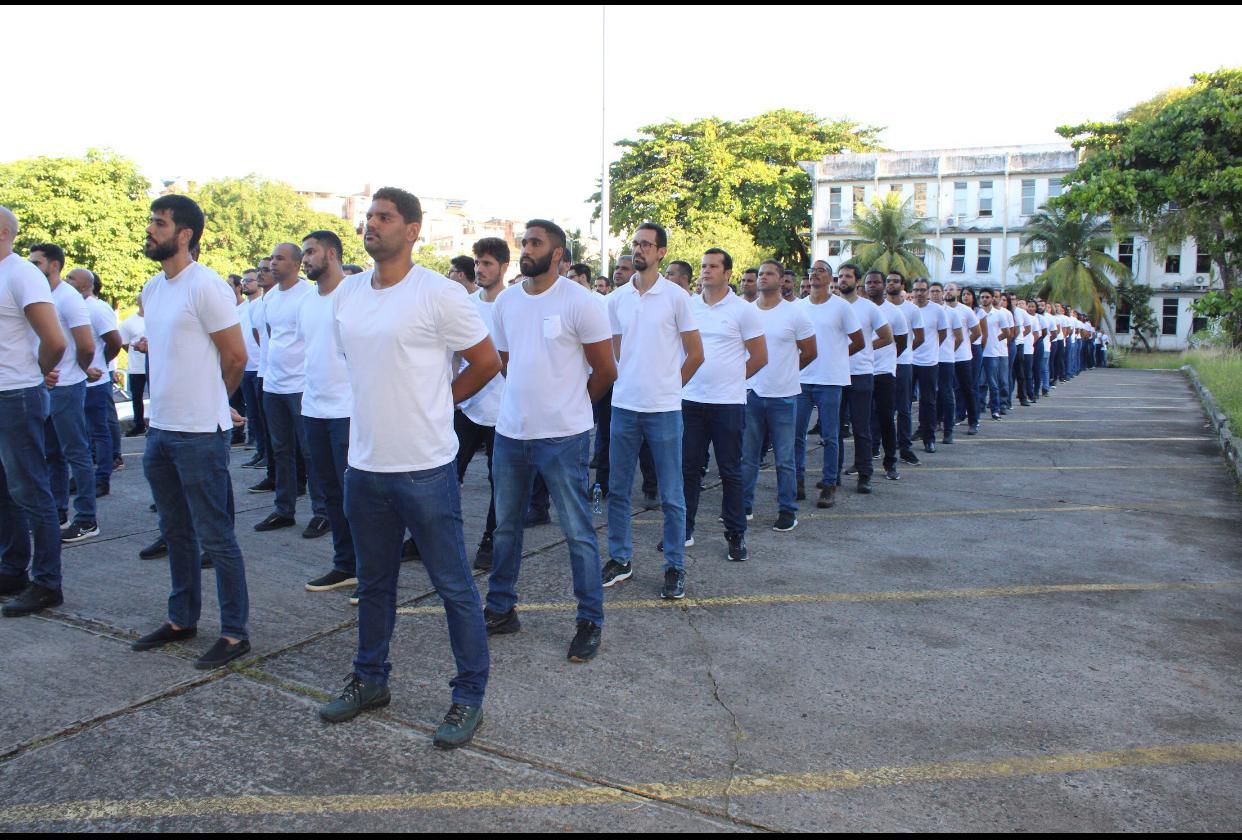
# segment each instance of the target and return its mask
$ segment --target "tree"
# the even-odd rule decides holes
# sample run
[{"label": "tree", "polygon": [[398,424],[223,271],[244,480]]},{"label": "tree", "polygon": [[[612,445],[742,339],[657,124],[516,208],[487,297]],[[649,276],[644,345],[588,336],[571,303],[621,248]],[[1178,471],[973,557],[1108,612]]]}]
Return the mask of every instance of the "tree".
[{"label": "tree", "polygon": [[451,257],[438,254],[433,245],[424,245],[414,251],[412,258],[416,265],[446,276],[451,265]]},{"label": "tree", "polygon": [[65,249],[68,270],[75,266],[87,267],[100,277],[103,297],[115,306],[129,304],[158,267],[143,255],[142,249],[149,211],[149,182],[140,174],[135,163],[110,151],[91,150],[82,158],[39,157],[0,165],[0,205],[9,207],[19,219],[20,231],[14,248],[21,254],[40,242],[52,242]]},{"label": "tree", "polygon": [[675,227],[669,231],[669,246],[665,264],[674,260],[684,260],[692,266],[696,275],[703,255],[708,248],[718,247],[728,252],[733,261],[733,270],[736,277],[747,268],[756,266],[771,255],[756,244],[748,230],[739,222],[729,217],[716,215],[699,217],[691,227]]},{"label": "tree", "polygon": [[[845,151],[867,151],[875,148],[879,129],[846,120],[826,121],[804,111],[775,110],[738,122],[708,118],[689,123],[671,121],[641,128],[642,137],[618,142],[627,151],[610,168],[611,190],[610,221],[614,234],[628,231],[645,221],[655,221],[671,229],[714,225],[721,216],[740,222],[760,248],[787,264],[806,270],[810,266],[809,239],[813,184],[798,163]],[[598,192],[590,200],[598,205],[601,199]]]},{"label": "tree", "polygon": [[859,238],[849,241],[852,257],[865,271],[878,270],[885,273],[896,270],[909,278],[930,278],[930,273],[918,249],[942,256],[935,247],[925,244],[929,233],[923,221],[916,218],[910,200],[903,202],[897,193],[890,192],[874,199],[870,208],[855,217],[852,227]]},{"label": "tree", "polygon": [[1047,300],[1065,304],[1087,314],[1093,322],[1100,323],[1104,317],[1104,304],[1113,302],[1115,290],[1111,276],[1119,281],[1130,280],[1130,270],[1107,253],[1106,249],[1111,244],[1109,223],[1054,202],[1031,217],[1022,240],[1022,251],[1010,259],[1010,265],[1020,269],[1043,270],[1035,279],[1039,287],[1039,295]]},{"label": "tree", "polygon": [[1120,282],[1117,288],[1117,295],[1119,306],[1124,305],[1129,308],[1131,333],[1142,343],[1147,352],[1153,352],[1149,337],[1155,337],[1158,326],[1154,310],[1150,302],[1156,292],[1149,286],[1136,284],[1129,280]]},{"label": "tree", "polygon": [[[1190,90],[1171,91],[1133,109],[1125,120],[1062,127],[1057,130],[1087,152],[1069,182],[1073,188],[1062,198],[1091,215],[1110,214],[1118,228],[1134,226],[1147,231],[1155,242],[1166,245],[1193,236],[1200,249],[1210,253],[1227,294],[1235,289],[1242,264],[1242,67],[1194,76]],[[1242,318],[1232,323],[1234,346],[1242,346]]]}]

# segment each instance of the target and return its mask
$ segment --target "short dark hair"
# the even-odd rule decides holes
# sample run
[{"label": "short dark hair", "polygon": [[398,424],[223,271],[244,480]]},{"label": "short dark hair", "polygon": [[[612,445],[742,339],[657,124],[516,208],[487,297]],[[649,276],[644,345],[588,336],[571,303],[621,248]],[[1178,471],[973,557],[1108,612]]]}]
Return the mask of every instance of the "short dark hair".
[{"label": "short dark hair", "polygon": [[984,293],[995,294],[994,290],[990,287],[981,287],[978,291],[978,295],[982,295]]},{"label": "short dark hair", "polygon": [[845,263],[838,268],[837,273],[838,279],[842,271],[850,269],[856,279],[861,281],[864,275],[861,269],[857,264],[851,263]]},{"label": "short dark hair", "polygon": [[929,280],[926,278],[915,278],[912,282],[912,287],[918,285],[916,284],[922,283],[929,286]]},{"label": "short dark hair", "polygon": [[753,267],[751,268],[747,268],[743,273],[743,275],[752,273],[757,275],[759,272],[759,267]]},{"label": "short dark hair", "polygon": [[228,280],[232,286],[236,287],[240,286],[243,278],[239,275],[235,274],[228,274]]},{"label": "short dark hair", "polygon": [[868,277],[875,275],[881,277],[882,280],[886,276],[880,271],[876,269],[871,270],[866,272],[863,279],[865,280]]},{"label": "short dark hair", "polygon": [[760,268],[765,265],[772,265],[776,267],[783,275],[784,268],[782,264],[778,261],[774,259],[769,259],[763,261],[760,266]]},{"label": "short dark hair", "polygon": [[59,264],[60,269],[64,270],[65,264],[65,255],[63,250],[60,246],[50,243],[41,243],[30,248],[31,253],[38,252],[42,253],[48,262]]},{"label": "short dark hair", "polygon": [[170,211],[174,225],[176,230],[189,229],[192,234],[188,247],[191,252],[198,246],[205,226],[205,217],[199,205],[187,196],[170,194],[158,197],[151,205],[152,212]]},{"label": "short dark hair", "polygon": [[450,262],[453,268],[464,273],[470,282],[474,282],[475,278],[475,265],[472,257],[462,255],[452,258]]},{"label": "short dark hair", "polygon": [[362,273],[363,269],[359,266],[355,264],[343,264],[341,269],[345,272],[351,272],[354,274]]},{"label": "short dark hair", "polygon": [[244,278],[245,274],[253,273],[257,273],[258,269],[253,267],[244,269],[242,273]]},{"label": "short dark hair", "polygon": [[372,195],[372,200],[385,200],[393,203],[406,224],[422,223],[422,210],[420,201],[415,195],[402,189],[394,187],[382,187]]},{"label": "short dark hair", "polygon": [[657,248],[667,248],[668,239],[667,238],[667,232],[665,228],[659,224],[654,222],[644,222],[637,227],[635,231],[642,230],[650,230],[654,232],[656,236],[656,242]]},{"label": "short dark hair", "polygon": [[486,255],[493,257],[499,264],[507,264],[510,260],[510,250],[508,245],[504,240],[497,237],[488,237],[478,240],[473,246],[473,253],[476,259]]},{"label": "short dark hair", "polygon": [[792,269],[786,268],[783,273],[784,275],[795,276],[796,276],[794,271]]},{"label": "short dark hair", "polygon": [[536,227],[545,231],[551,237],[553,247],[560,247],[562,250],[562,261],[569,259],[569,252],[566,235],[563,229],[558,225],[551,221],[543,219],[531,219],[526,224],[526,228]]},{"label": "short dark hair", "polygon": [[733,261],[731,255],[723,249],[718,247],[708,248],[704,253],[704,256],[711,254],[717,254],[723,256],[723,267],[727,270],[732,270],[733,266]]},{"label": "short dark hair", "polygon": [[576,263],[570,266],[570,275],[587,275],[589,282],[590,280],[592,272],[589,266],[583,263]]},{"label": "short dark hair", "polygon": [[929,288],[940,288],[943,290],[944,286],[941,282],[937,281],[929,283]]},{"label": "short dark hair", "polygon": [[677,266],[684,271],[688,278],[693,278],[693,270],[688,262],[681,260],[677,260],[669,263],[669,268]]},{"label": "short dark hair", "polygon": [[325,246],[336,251],[338,261],[343,257],[343,245],[339,236],[334,232],[327,230],[316,230],[303,237],[303,242],[309,239],[313,239]]},{"label": "short dark hair", "polygon": [[905,275],[901,272],[896,270],[891,270],[886,273],[886,279],[890,276],[897,276],[901,282],[904,288],[906,285],[906,279]]}]

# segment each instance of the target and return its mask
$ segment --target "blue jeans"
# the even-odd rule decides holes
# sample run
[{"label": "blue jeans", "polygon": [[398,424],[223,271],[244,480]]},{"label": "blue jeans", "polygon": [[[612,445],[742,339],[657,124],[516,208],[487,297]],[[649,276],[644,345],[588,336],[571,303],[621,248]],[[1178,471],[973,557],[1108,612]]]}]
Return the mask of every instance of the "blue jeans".
[{"label": "blue jeans", "polygon": [[840,443],[838,434],[843,388],[839,385],[803,384],[801,396],[797,397],[797,411],[794,441],[796,480],[805,481],[806,467],[807,437],[812,409],[817,409],[819,418],[820,434],[823,447],[823,468],[822,479],[825,486],[837,483],[839,468],[838,464]]},{"label": "blue jeans", "polygon": [[243,374],[242,389],[245,406],[245,415],[247,423],[248,442],[254,445],[258,456],[266,456],[266,435],[262,409],[262,394],[261,385],[257,371],[248,371]]},{"label": "blue jeans", "polygon": [[1035,342],[1033,355],[1029,361],[1031,369],[1030,391],[1032,400],[1036,402],[1041,394],[1043,378],[1043,371],[1046,363],[1042,340]]},{"label": "blue jeans", "polygon": [[387,659],[396,617],[397,589],[403,539],[407,528],[413,537],[428,575],[446,610],[450,643],[456,660],[457,674],[451,682],[453,702],[473,706],[482,705],[489,674],[489,656],[483,611],[465,551],[459,486],[454,462],[431,470],[400,473],[377,473],[348,468],[345,477],[345,506],[358,554],[359,642],[354,664],[354,674],[367,683],[387,683],[392,666]]},{"label": "blue jeans", "polygon": [[112,433],[110,428],[111,396],[111,385],[86,386],[84,405],[88,432],[92,445],[95,462],[95,481],[108,483],[112,474],[114,458]]},{"label": "blue jeans", "polygon": [[899,452],[903,454],[911,452],[912,444],[912,392],[913,370],[912,365],[900,363],[897,367],[894,385],[894,397],[896,416],[896,431]]},{"label": "blue jeans", "polygon": [[981,345],[972,345],[972,355],[970,373],[971,390],[968,399],[973,400],[976,410],[976,417],[984,412],[984,402],[982,396],[984,374],[983,369],[983,349]]},{"label": "blue jeans", "polygon": [[684,551],[686,520],[682,467],[683,445],[683,420],[681,411],[659,412],[638,412],[613,406],[610,433],[610,491],[608,505],[608,541],[610,558],[622,563],[630,563],[633,555],[631,498],[634,475],[642,442],[648,443],[654,462],[664,521],[663,534],[665,570],[684,570]]},{"label": "blue jeans", "polygon": [[69,386],[58,386],[50,391],[51,413],[45,425],[46,450],[51,489],[58,511],[67,511],[69,506],[69,477],[71,469],[76,488],[74,521],[80,523],[92,523],[96,521],[95,471],[92,461],[84,410],[86,389],[85,381]]},{"label": "blue jeans", "polygon": [[533,440],[515,440],[496,433],[493,454],[493,469],[497,523],[493,539],[493,562],[486,601],[487,609],[496,614],[506,614],[518,604],[517,585],[521,567],[526,506],[536,475],[542,475],[568,544],[574,591],[578,604],[577,619],[590,621],[602,626],[604,618],[602,580],[597,541],[588,504],[588,487],[590,435],[588,431],[574,436]]},{"label": "blue jeans", "polygon": [[683,480],[687,517],[686,533],[688,537],[693,535],[701,491],[701,482],[709,442],[714,449],[723,489],[722,511],[726,534],[745,534],[746,522],[743,507],[743,431],[748,407],[738,404],[710,404],[682,400],[683,428]]},{"label": "blue jeans", "polygon": [[307,443],[307,469],[322,493],[328,521],[331,527],[334,549],[333,568],[352,577],[356,576],[356,555],[351,531],[344,510],[344,488],[350,430],[350,418],[326,419],[302,417]]},{"label": "blue jeans", "polygon": [[168,546],[172,588],[168,602],[168,621],[180,627],[196,627],[201,613],[201,552],[207,552],[214,562],[222,635],[235,639],[248,639],[248,593],[244,563],[234,530],[232,485],[229,470],[231,431],[200,433],[173,432],[150,427],[146,437],[144,472],[156,502],[160,532]]},{"label": "blue jeans", "polygon": [[25,579],[29,567],[34,582],[49,589],[58,590],[61,586],[61,547],[58,514],[50,488],[44,453],[44,431],[50,408],[50,399],[47,387],[40,385],[34,387],[0,392],[0,573]]},{"label": "blue jeans", "polygon": [[[297,472],[297,458],[300,451],[304,458],[308,448],[301,410],[302,393],[278,394],[264,392],[264,415],[273,447],[268,459],[275,462],[275,513],[292,518],[295,514],[298,487]],[[322,490],[309,469],[307,475],[313,516],[328,517]]]},{"label": "blue jeans", "polygon": [[1008,359],[1004,357],[986,357],[984,361],[984,368],[986,387],[989,396],[988,407],[992,414],[998,414],[1003,404],[1006,384]]},{"label": "blue jeans", "polygon": [[1015,362],[1018,353],[1017,344],[1018,339],[1010,339],[1008,349],[1008,365],[1006,376],[1004,398],[1004,407],[1008,408],[1012,408],[1012,402],[1016,379]]},{"label": "blue jeans", "polygon": [[[777,477],[779,512],[797,513],[796,492],[797,473],[794,451],[794,431],[798,416],[799,397],[768,398],[758,396],[748,389],[743,448],[743,495],[745,510],[753,511],[760,460],[765,439],[770,439],[773,448]],[[821,418],[821,429],[824,422]]]}]

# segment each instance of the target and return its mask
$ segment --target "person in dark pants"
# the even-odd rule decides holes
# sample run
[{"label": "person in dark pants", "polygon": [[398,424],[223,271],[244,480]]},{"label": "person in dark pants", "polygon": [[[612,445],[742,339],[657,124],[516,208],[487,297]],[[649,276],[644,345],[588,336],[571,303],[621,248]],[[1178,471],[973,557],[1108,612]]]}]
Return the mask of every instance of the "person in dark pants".
[{"label": "person in dark pants", "polygon": [[[898,450],[896,410],[898,359],[905,353],[910,336],[909,321],[900,307],[885,298],[887,283],[884,273],[872,270],[864,278],[864,289],[869,300],[879,307],[889,325],[894,343],[875,351],[875,369],[872,420],[872,452],[876,454],[882,444],[885,474],[889,480],[898,480],[900,476],[897,470]],[[906,388],[909,388],[908,369],[906,375]]]},{"label": "person in dark pants", "polygon": [[959,332],[961,340],[957,345],[954,358],[955,400],[959,400],[953,418],[956,423],[964,419],[968,421],[968,435],[972,436],[978,434],[979,416],[978,389],[974,374],[975,354],[973,342],[982,338],[982,329],[979,319],[972,308],[959,300],[961,289],[956,283],[949,283],[945,288],[945,304],[950,313],[960,320]]},{"label": "person in dark pants", "polygon": [[847,263],[838,269],[838,286],[843,300],[851,305],[864,334],[864,346],[861,351],[849,357],[851,383],[843,392],[839,434],[838,464],[844,465],[844,428],[848,414],[851,421],[854,449],[854,470],[858,476],[857,492],[864,494],[872,492],[871,479],[873,472],[871,424],[875,366],[875,352],[894,344],[891,328],[880,307],[859,292],[862,281],[862,270],[856,265]]},{"label": "person in dark pants", "polygon": [[93,272],[84,268],[75,268],[66,275],[66,281],[80,292],[87,303],[96,344],[96,354],[92,367],[99,375],[88,379],[85,402],[85,408],[95,461],[96,498],[107,496],[110,491],[110,480],[116,457],[110,418],[115,409],[112,399],[112,381],[109,371],[109,364],[121,350],[122,342],[115,313],[110,306],[98,297],[99,281]]},{"label": "person in dark pants", "polygon": [[120,323],[120,332],[124,348],[127,352],[127,378],[126,383],[130,394],[133,418],[130,430],[124,436],[136,437],[146,433],[145,398],[147,379],[146,356],[135,348],[135,343],[145,337],[145,322],[140,293],[137,298],[138,312]]},{"label": "person in dark pants", "polygon": [[924,332],[924,341],[915,351],[913,360],[914,374],[919,393],[918,399],[920,424],[917,435],[923,440],[925,452],[936,452],[935,439],[939,384],[940,348],[949,335],[949,322],[943,308],[930,301],[930,283],[925,279],[916,279],[913,285],[915,303],[923,320]]}]

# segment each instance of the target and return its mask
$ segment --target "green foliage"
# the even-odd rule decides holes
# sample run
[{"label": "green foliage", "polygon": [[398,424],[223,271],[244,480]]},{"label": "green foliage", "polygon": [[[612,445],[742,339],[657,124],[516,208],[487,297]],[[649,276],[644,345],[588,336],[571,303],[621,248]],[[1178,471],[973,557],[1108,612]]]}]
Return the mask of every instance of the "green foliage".
[{"label": "green foliage", "polygon": [[0,205],[9,207],[19,219],[20,231],[14,248],[24,255],[32,245],[47,241],[59,245],[66,251],[66,271],[76,266],[85,266],[101,277],[103,296],[114,305],[130,303],[147,279],[159,269],[141,253],[149,211],[148,183],[134,163],[110,151],[90,150],[84,158],[35,158],[0,164]]},{"label": "green foliage", "polygon": [[698,217],[691,227],[675,227],[669,231],[669,247],[665,264],[675,260],[684,260],[692,266],[696,275],[703,255],[708,248],[717,247],[724,249],[732,256],[734,276],[739,277],[746,268],[756,266],[771,255],[756,244],[749,231],[738,221],[725,215]]},{"label": "green foliage", "polygon": [[1193,307],[1196,315],[1219,320],[1232,337],[1242,333],[1242,288],[1235,288],[1225,292],[1211,291],[1196,300]]},{"label": "green foliage", "polygon": [[[776,110],[737,122],[708,117],[691,123],[672,121],[641,128],[642,137],[618,142],[627,151],[610,168],[611,192],[610,224],[614,233],[628,232],[644,221],[655,221],[669,228],[701,229],[720,217],[732,218],[745,227],[760,248],[793,267],[810,268],[809,239],[813,184],[798,162],[816,161],[829,154],[875,149],[879,130],[846,120],[827,121],[805,111]],[[598,191],[590,200],[598,205],[601,199]]]},{"label": "green foliage", "polygon": [[1179,353],[1155,353],[1138,355],[1130,354],[1114,355],[1117,366],[1130,368],[1153,369],[1177,369],[1188,364],[1195,369],[1205,387],[1210,391],[1220,407],[1229,417],[1234,435],[1242,431],[1242,353],[1230,350],[1196,350]]},{"label": "green foliage", "polygon": [[1119,284],[1116,290],[1118,303],[1128,305],[1130,316],[1130,331],[1144,345],[1148,352],[1152,351],[1149,336],[1153,338],[1157,334],[1158,324],[1155,312],[1150,302],[1156,291],[1151,286],[1136,284],[1131,280],[1125,280]]},{"label": "green foliage", "polygon": [[[446,276],[451,266],[452,257],[439,255],[433,246],[425,245],[413,252],[412,259],[417,265],[436,272]],[[357,264],[365,265],[365,260]]]},{"label": "green foliage", "polygon": [[860,238],[849,241],[853,261],[859,264],[864,271],[877,270],[884,272],[898,271],[908,278],[928,278],[932,275],[916,249],[921,246],[924,251],[943,257],[935,247],[925,244],[929,232],[924,222],[915,217],[911,201],[902,201],[900,195],[891,192],[873,200],[871,207],[857,215],[853,221],[853,229]]}]

